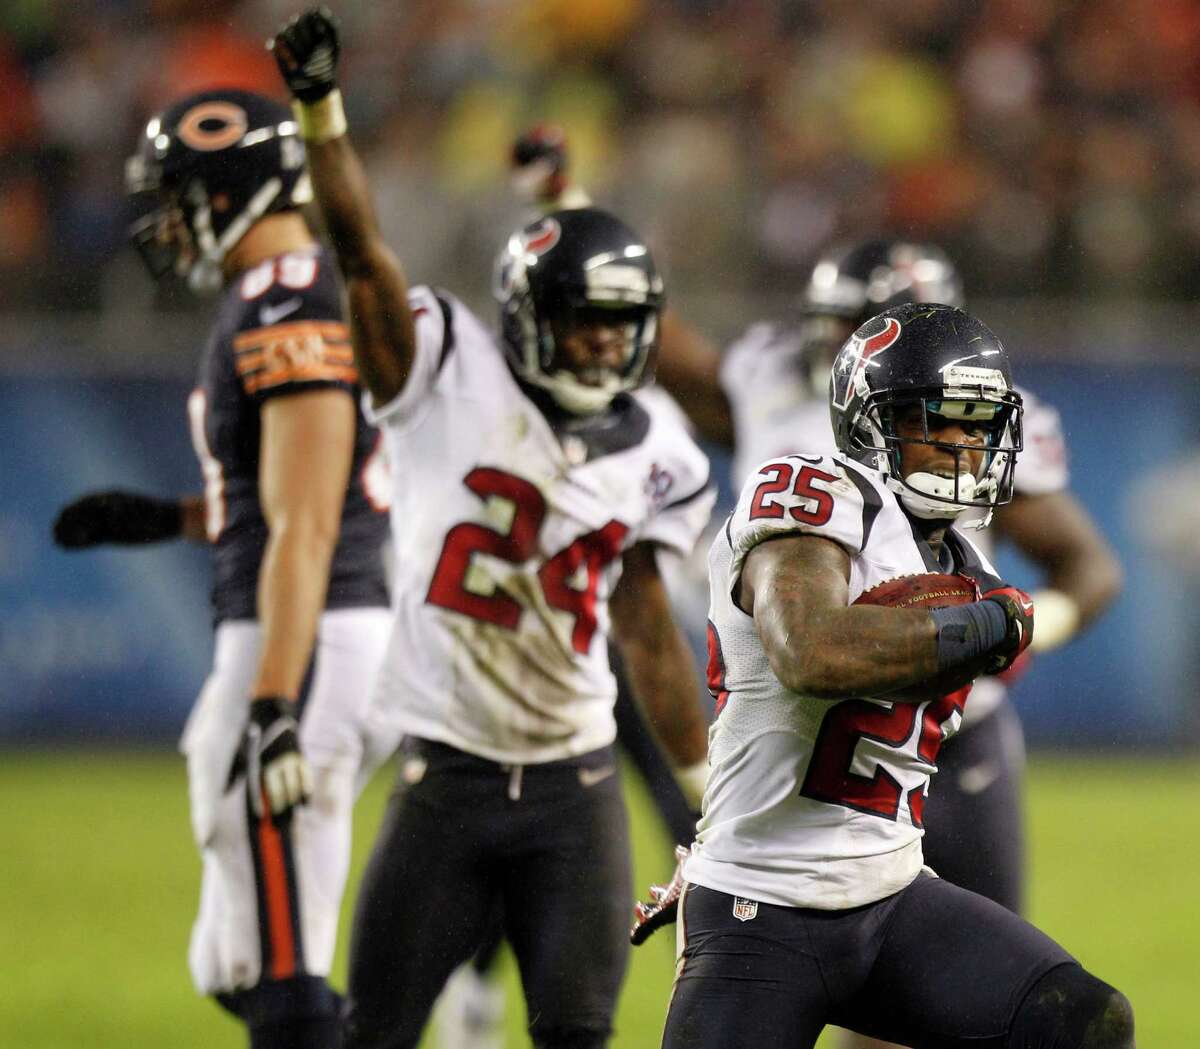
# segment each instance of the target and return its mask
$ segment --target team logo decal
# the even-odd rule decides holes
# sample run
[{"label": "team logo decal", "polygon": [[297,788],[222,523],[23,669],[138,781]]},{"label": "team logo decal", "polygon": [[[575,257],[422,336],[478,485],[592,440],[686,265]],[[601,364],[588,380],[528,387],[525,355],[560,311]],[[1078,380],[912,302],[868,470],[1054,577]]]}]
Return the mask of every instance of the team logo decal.
[{"label": "team logo decal", "polygon": [[248,127],[248,116],[242,108],[231,102],[217,100],[202,103],[189,110],[180,120],[177,133],[182,141],[191,148],[205,152],[225,149],[240,141]]},{"label": "team logo decal", "polygon": [[738,920],[742,922],[746,922],[756,918],[758,911],[758,902],[747,898],[735,897],[732,909],[733,916]]},{"label": "team logo decal", "polygon": [[892,317],[874,318],[861,326],[841,352],[836,362],[833,379],[834,387],[834,404],[843,408],[848,402],[850,394],[863,383],[866,369],[877,355],[894,345],[900,337],[902,327],[899,321]]},{"label": "team logo decal", "polygon": [[554,218],[544,218],[534,227],[526,231],[524,235],[524,247],[526,252],[535,256],[540,256],[546,253],[558,243],[561,237],[561,226]]}]

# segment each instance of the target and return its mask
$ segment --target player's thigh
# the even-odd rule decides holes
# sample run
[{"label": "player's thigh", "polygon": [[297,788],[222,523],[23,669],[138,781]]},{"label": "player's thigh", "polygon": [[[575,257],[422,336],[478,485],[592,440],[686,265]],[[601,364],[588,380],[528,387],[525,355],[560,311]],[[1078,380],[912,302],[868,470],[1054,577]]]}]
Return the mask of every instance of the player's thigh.
[{"label": "player's thigh", "polygon": [[1052,968],[1074,960],[1063,948],[1039,930],[999,904],[938,878],[923,874],[897,897],[887,929],[867,982],[833,1022],[888,1040],[929,1049],[1005,1049],[1013,1020],[1030,987]]},{"label": "player's thigh", "polygon": [[[628,934],[633,896],[626,811],[612,751],[608,748],[577,766],[547,770],[526,769],[523,799],[517,805],[529,805],[516,841],[506,855],[503,902],[506,933],[519,965],[531,1020],[530,1033],[539,1045],[547,1032],[608,1031],[628,960]],[[597,782],[583,784],[578,775],[602,774],[610,768],[613,772]]]},{"label": "player's thigh", "polygon": [[[300,725],[300,743],[307,758],[313,767],[347,769],[355,776],[372,746],[372,710],[375,700],[375,680],[391,625],[391,613],[381,606],[333,610],[321,615],[313,651],[311,672]],[[398,741],[397,737],[391,741],[393,748]]]},{"label": "player's thigh", "polygon": [[423,757],[401,753],[397,781],[358,892],[351,936],[348,994],[347,1045],[354,1049],[415,1045],[438,993],[455,967],[468,959],[484,938],[497,900],[494,885],[479,860],[478,836],[470,823],[473,806],[454,776],[426,766]]},{"label": "player's thigh", "polygon": [[688,885],[681,902],[677,937],[681,952],[663,1039],[663,1049],[757,1049],[768,1046],[784,1049],[807,1049],[815,1044],[830,1006],[819,964],[812,952],[799,910],[758,904],[751,913],[732,896],[700,886]]},{"label": "player's thigh", "polygon": [[[190,809],[194,838],[201,848],[211,841],[221,819],[240,810],[223,804],[248,715],[248,702],[259,659],[261,632],[256,621],[240,620],[220,623],[215,634],[213,666],[190,713],[180,741],[180,749],[187,761]],[[230,831],[242,838],[240,826]]]},{"label": "player's thigh", "polygon": [[939,771],[934,781],[924,817],[926,832],[923,842],[925,862],[945,880],[985,896],[1019,913],[1022,901],[1024,862],[1024,836],[1021,785],[1023,770],[1023,749],[1019,720],[1010,705],[1005,704],[987,718],[951,739],[938,755]]}]

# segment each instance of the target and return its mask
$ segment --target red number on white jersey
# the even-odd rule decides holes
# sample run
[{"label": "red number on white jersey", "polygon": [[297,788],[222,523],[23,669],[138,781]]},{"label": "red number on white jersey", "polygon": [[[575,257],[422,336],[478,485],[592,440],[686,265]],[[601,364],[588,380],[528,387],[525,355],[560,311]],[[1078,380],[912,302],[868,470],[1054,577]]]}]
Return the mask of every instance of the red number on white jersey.
[{"label": "red number on white jersey", "polygon": [[[916,741],[916,755],[924,764],[933,765],[943,738],[943,725],[956,712],[962,712],[970,686],[926,703],[895,703],[890,709],[860,700],[849,700],[836,704],[826,714],[817,737],[801,791],[802,796],[850,808],[894,821],[898,816],[904,789],[880,762],[870,777],[851,771],[860,740],[870,739],[900,751],[911,739],[919,710],[921,714],[921,729]],[[924,785],[909,791],[908,799],[913,825],[923,827]]]},{"label": "red number on white jersey", "polygon": [[[813,481],[818,480],[830,483],[838,480],[835,476],[809,465],[802,466],[797,474],[793,465],[783,462],[768,464],[758,472],[763,475],[770,473],[775,476],[759,485],[752,500],[749,515],[750,520],[764,518],[779,519],[785,516],[785,507],[782,502],[775,500],[768,501],[768,497],[779,494],[791,487],[792,494],[809,502],[812,508],[793,506],[787,507],[786,511],[794,520],[817,527],[826,524],[832,516],[834,506],[833,497],[829,492],[813,486]],[[795,484],[791,483],[795,474]]]},{"label": "red number on white jersey", "polygon": [[[500,470],[480,467],[472,470],[463,481],[481,500],[501,499],[511,507],[511,519],[504,533],[470,521],[456,525],[448,531],[426,599],[429,603],[513,630],[517,629],[523,607],[514,598],[488,583],[486,589],[472,580],[473,557],[477,554],[488,555],[518,566],[533,557],[537,548],[537,534],[546,515],[545,500],[533,484]],[[597,626],[596,603],[599,584],[604,569],[618,556],[629,527],[614,519],[600,529],[579,537],[544,563],[537,573],[548,606],[573,615],[572,646],[578,653],[588,652]]]}]

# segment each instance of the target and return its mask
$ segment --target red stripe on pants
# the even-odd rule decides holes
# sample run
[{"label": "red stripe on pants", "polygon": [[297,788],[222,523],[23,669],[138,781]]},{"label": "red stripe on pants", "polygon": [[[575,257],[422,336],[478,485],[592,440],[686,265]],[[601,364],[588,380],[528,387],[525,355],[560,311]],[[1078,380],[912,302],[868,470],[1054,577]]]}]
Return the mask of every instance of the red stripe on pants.
[{"label": "red stripe on pants", "polygon": [[259,847],[263,874],[271,955],[269,970],[272,979],[285,979],[296,975],[296,957],[292,926],[291,908],[281,833],[265,814],[258,825]]}]

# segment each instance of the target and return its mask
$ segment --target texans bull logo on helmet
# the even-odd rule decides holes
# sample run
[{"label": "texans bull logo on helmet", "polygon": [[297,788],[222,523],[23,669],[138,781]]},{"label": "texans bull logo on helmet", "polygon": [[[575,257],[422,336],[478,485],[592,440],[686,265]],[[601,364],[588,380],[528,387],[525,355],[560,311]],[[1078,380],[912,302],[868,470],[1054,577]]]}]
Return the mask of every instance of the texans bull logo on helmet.
[{"label": "texans bull logo on helmet", "polygon": [[863,380],[864,371],[873,363],[873,358],[895,344],[899,338],[902,330],[901,322],[893,317],[880,316],[867,321],[851,337],[847,347],[849,351],[841,356],[831,375],[831,400],[837,407],[843,407],[848,403],[850,395]]}]

